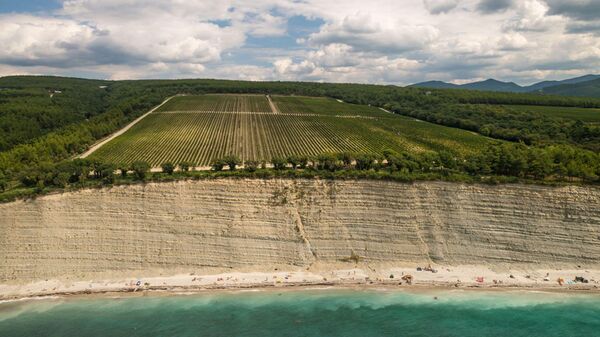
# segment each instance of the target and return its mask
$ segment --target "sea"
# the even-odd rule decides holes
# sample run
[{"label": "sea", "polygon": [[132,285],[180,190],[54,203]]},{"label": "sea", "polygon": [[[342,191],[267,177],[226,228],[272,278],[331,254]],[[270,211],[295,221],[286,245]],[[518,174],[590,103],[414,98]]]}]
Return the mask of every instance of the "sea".
[{"label": "sea", "polygon": [[283,290],[216,292],[166,296],[153,294],[135,297],[108,297],[56,298],[0,302],[0,336],[55,336],[60,337],[83,336],[258,336],[354,336],[358,337],[379,336],[528,336],[600,336],[600,295],[519,291],[491,291],[445,290],[411,291],[382,289],[358,290],[309,289],[305,290]]}]

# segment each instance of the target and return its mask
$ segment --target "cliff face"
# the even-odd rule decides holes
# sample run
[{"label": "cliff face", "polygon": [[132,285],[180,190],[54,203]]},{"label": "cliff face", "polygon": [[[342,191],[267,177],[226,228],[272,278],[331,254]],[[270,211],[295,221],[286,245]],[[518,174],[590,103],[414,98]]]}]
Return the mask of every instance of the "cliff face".
[{"label": "cliff face", "polygon": [[338,262],[349,257],[353,251],[367,262],[460,264],[533,265],[540,267],[575,266],[600,267],[600,190],[596,188],[572,187],[555,188],[519,185],[488,186],[429,182],[410,184],[374,181],[265,180],[228,180],[186,181],[117,187],[98,190],[86,190],[0,205],[0,281],[19,281],[59,277],[158,269],[165,270],[204,267],[239,267],[255,265],[290,265],[307,266],[314,262]]}]

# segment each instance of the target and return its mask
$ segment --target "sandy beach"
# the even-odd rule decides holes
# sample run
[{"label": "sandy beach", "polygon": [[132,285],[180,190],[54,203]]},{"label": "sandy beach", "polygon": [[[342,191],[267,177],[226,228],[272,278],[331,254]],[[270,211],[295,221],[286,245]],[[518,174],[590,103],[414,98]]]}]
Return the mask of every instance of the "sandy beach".
[{"label": "sandy beach", "polygon": [[[320,265],[309,268],[277,267],[238,271],[192,271],[185,273],[144,276],[141,272],[126,276],[107,279],[91,279],[84,281],[75,281],[56,279],[43,280],[23,285],[5,284],[0,285],[0,300],[12,300],[48,296],[97,295],[101,294],[149,292],[191,292],[221,289],[283,288],[324,286],[337,287],[367,287],[424,288],[509,289],[545,290],[556,291],[582,291],[599,292],[600,270],[574,269],[551,270],[547,269],[531,270],[523,269],[501,270],[478,266],[431,266],[433,271],[423,270],[429,266],[398,267],[382,265],[378,266],[362,264],[351,265],[344,269],[342,264],[332,266]],[[573,281],[577,277],[583,277],[587,283]],[[558,279],[564,280],[563,285],[559,284]]]}]

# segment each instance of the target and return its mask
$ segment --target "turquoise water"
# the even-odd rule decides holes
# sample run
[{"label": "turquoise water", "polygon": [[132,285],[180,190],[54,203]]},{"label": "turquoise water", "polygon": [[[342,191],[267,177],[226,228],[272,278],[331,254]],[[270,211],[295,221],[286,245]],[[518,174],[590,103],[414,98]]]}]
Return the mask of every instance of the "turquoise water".
[{"label": "turquoise water", "polygon": [[297,291],[281,291],[219,293],[182,296],[156,297],[77,299],[56,299],[0,303],[0,336],[58,336],[63,337],[82,336],[257,336],[462,336],[600,336],[600,295],[576,295],[523,292],[502,292],[439,291],[422,293],[395,291],[363,291],[301,290]]}]

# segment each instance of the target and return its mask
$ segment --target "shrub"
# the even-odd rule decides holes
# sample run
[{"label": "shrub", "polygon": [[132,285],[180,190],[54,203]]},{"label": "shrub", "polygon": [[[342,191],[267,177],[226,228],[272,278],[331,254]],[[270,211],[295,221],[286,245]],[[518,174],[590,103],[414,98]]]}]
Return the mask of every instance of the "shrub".
[{"label": "shrub", "polygon": [[375,157],[371,155],[367,154],[361,154],[356,156],[355,161],[356,159],[356,168],[359,170],[368,170],[374,167]]},{"label": "shrub", "polygon": [[344,152],[339,155],[339,158],[343,163],[346,168],[349,168],[352,164],[355,159],[355,156],[352,154],[348,152]]},{"label": "shrub", "polygon": [[53,184],[59,187],[61,187],[63,188],[67,186],[71,177],[71,176],[69,173],[65,172],[61,172],[57,174],[53,180]]},{"label": "shrub", "polygon": [[339,168],[338,164],[338,160],[336,156],[331,154],[322,154],[317,157],[318,164],[317,167],[318,169],[332,171],[332,172],[338,169]]},{"label": "shrub", "polygon": [[259,162],[255,160],[249,160],[244,162],[246,163],[244,164],[245,168],[248,172],[254,172],[258,169],[259,165]]},{"label": "shrub", "polygon": [[271,162],[276,170],[283,170],[286,168],[287,162],[286,160],[280,157],[275,157],[273,158],[272,158]]},{"label": "shrub", "polygon": [[308,165],[309,159],[307,156],[300,156],[298,159],[299,168],[304,169],[306,169],[307,165]]},{"label": "shrub", "polygon": [[212,170],[215,171],[222,171],[224,167],[227,164],[221,159],[216,159],[212,161],[211,166]]},{"label": "shrub", "polygon": [[287,163],[291,164],[292,169],[296,169],[297,167],[300,163],[300,158],[296,155],[291,155],[286,158]]},{"label": "shrub", "polygon": [[225,162],[229,168],[230,171],[234,171],[236,168],[241,162],[240,158],[237,156],[233,155],[229,155],[223,159],[223,162]]},{"label": "shrub", "polygon": [[172,163],[170,162],[166,162],[162,164],[161,163],[162,172],[165,173],[172,175],[174,171],[175,167],[176,166]]},{"label": "shrub", "polygon": [[100,165],[97,169],[98,169],[97,176],[102,179],[103,182],[108,184],[112,184],[114,181],[114,177],[115,165],[106,163]]},{"label": "shrub", "polygon": [[144,161],[137,161],[132,164],[131,169],[134,173],[135,177],[139,180],[145,180],[150,169],[150,164]]},{"label": "shrub", "polygon": [[126,164],[125,163],[121,163],[117,165],[117,169],[119,170],[122,177],[125,178],[127,177],[127,174],[130,167]]},{"label": "shrub", "polygon": [[190,162],[184,161],[179,164],[179,166],[180,170],[184,172],[189,172],[187,171],[191,170],[189,169],[194,167],[194,164]]}]

